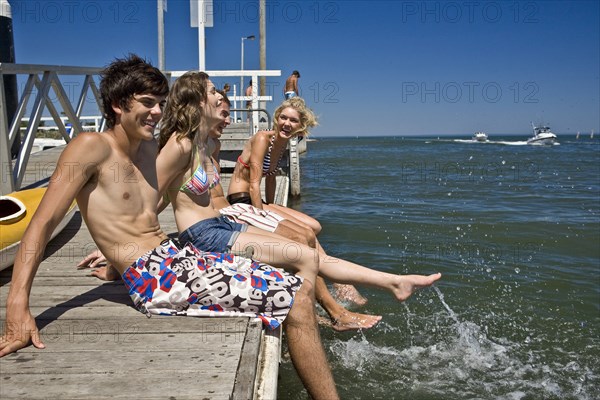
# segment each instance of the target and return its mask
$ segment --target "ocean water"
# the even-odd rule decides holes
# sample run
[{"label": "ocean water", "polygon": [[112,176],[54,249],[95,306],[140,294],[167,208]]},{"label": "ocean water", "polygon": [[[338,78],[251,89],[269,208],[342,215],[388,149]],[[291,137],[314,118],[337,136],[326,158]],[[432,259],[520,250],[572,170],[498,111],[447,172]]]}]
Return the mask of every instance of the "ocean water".
[{"label": "ocean water", "polygon": [[[600,399],[600,140],[559,135],[560,146],[530,146],[518,137],[491,137],[491,143],[473,143],[450,138],[387,137],[322,139],[308,143],[308,152],[301,157],[302,197],[291,205],[317,218],[324,228],[319,238],[328,253],[377,269],[399,274],[442,272],[443,277],[434,287],[420,291],[404,303],[397,303],[389,293],[373,289],[360,289],[370,302],[351,309],[385,317],[374,329],[340,334],[322,326],[321,334],[342,399]],[[285,351],[279,380],[279,399],[304,399],[308,398]]]}]

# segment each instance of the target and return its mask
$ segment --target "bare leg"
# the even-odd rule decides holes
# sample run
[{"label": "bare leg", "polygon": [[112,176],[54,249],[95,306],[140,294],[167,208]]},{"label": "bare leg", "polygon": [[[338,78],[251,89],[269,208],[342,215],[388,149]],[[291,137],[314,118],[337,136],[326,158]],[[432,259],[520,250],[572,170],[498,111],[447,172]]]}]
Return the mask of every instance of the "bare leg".
[{"label": "bare leg", "polygon": [[282,237],[272,235],[265,231],[260,234],[254,233],[252,231],[259,228],[249,227],[249,231],[240,233],[232,249],[236,253],[242,252],[248,247],[253,247],[255,251],[254,256],[255,259],[286,270],[295,273],[309,281],[314,285],[318,270],[319,257],[317,251],[302,244],[294,242]]},{"label": "bare leg", "polygon": [[314,290],[310,282],[305,282],[297,293],[292,307],[284,323],[291,359],[298,374],[312,399],[339,399],[332,374],[321,341],[314,310]]},{"label": "bare leg", "polygon": [[[341,331],[370,328],[381,320],[381,316],[356,313],[347,310],[335,301],[328,289],[323,278],[317,277],[315,289],[316,298],[319,303],[329,315],[332,322],[331,327],[337,331]],[[316,242],[316,238],[308,228],[303,232],[301,227],[288,226],[282,222],[278,227],[275,235],[252,226],[248,227],[248,234],[256,234],[272,237],[271,244],[280,237],[279,234],[285,235],[301,243],[309,241]],[[353,289],[351,285],[340,285],[344,287],[348,286]],[[272,265],[279,266],[277,264]]]},{"label": "bare leg", "polygon": [[[292,228],[292,225],[296,225],[299,229],[304,229],[309,228],[315,232],[315,248],[317,248],[322,255],[326,256],[326,253],[316,239],[316,235],[320,234],[321,228],[320,223],[315,219],[301,212],[276,204],[263,205],[265,209],[273,211],[284,217],[292,223],[286,226]],[[343,301],[348,301],[360,306],[367,304],[367,299],[360,294],[354,286],[346,284],[334,284],[336,298]]]},{"label": "bare leg", "polygon": [[329,315],[331,322],[330,324],[332,328],[337,331],[344,331],[360,329],[367,329],[372,327],[383,318],[381,316],[356,313],[348,310],[338,303],[335,300],[331,295],[322,277],[317,277],[315,293],[317,301]]},{"label": "bare leg", "polygon": [[296,241],[300,243],[305,244],[310,247],[318,249],[316,236],[311,228],[288,219],[283,219],[285,220],[280,221],[276,229],[273,233],[287,238],[291,240]]},{"label": "bare leg", "polygon": [[329,256],[327,257],[321,257],[319,265],[319,273],[326,278],[335,282],[346,283],[376,287],[392,292],[395,298],[400,301],[404,301],[417,289],[431,285],[441,277],[439,273],[426,276],[422,275],[396,275],[370,269],[348,261]]},{"label": "bare leg", "polygon": [[[327,255],[317,239],[316,236],[308,226],[304,226],[296,222],[289,220],[282,220],[274,233],[295,241],[306,244],[310,247],[316,248],[321,256],[326,257]],[[334,284],[335,296],[338,300],[351,302],[357,305],[362,306],[367,303],[367,299],[361,295],[357,289],[354,286],[345,284]],[[319,286],[317,286],[317,298],[319,298]]]},{"label": "bare leg", "polygon": [[[359,292],[353,285],[347,284],[334,283],[333,285],[335,292],[335,296],[338,300],[347,301],[351,302],[357,305],[361,306],[365,305],[369,301],[364,297]],[[324,260],[330,257],[327,255],[317,239],[315,237],[316,247],[319,253]]]},{"label": "bare leg", "polygon": [[357,305],[362,306],[364,305],[369,301],[364,297],[359,292],[353,285],[345,284],[333,283],[333,294],[337,300],[342,301],[351,302]]},{"label": "bare leg", "polygon": [[273,211],[285,218],[294,222],[300,223],[304,226],[310,227],[314,232],[317,236],[321,231],[321,226],[319,222],[315,219],[301,212],[292,209],[287,207],[281,206],[277,204],[271,204],[265,205],[264,203],[263,208],[267,210]]}]

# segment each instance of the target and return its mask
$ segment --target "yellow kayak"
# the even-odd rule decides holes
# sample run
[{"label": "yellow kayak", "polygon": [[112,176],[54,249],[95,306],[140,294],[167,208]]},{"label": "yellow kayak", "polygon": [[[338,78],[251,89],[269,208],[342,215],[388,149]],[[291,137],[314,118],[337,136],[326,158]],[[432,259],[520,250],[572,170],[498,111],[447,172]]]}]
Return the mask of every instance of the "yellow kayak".
[{"label": "yellow kayak", "polygon": [[[0,271],[12,265],[21,239],[42,198],[46,191],[46,188],[38,188],[34,189],[13,192],[6,196],[0,196]],[[51,235],[51,239],[58,235],[70,221],[75,213],[75,202],[73,202],[67,213]]]}]

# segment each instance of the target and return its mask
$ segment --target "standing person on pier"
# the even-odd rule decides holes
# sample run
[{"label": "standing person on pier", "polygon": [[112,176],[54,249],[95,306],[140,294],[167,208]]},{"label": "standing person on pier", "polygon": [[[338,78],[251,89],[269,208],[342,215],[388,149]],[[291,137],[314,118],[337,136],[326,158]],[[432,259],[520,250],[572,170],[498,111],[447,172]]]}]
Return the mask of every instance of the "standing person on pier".
[{"label": "standing person on pier", "polygon": [[286,80],[284,91],[284,96],[286,100],[290,99],[294,97],[299,96],[298,81],[300,77],[300,73],[295,69],[290,76]]}]

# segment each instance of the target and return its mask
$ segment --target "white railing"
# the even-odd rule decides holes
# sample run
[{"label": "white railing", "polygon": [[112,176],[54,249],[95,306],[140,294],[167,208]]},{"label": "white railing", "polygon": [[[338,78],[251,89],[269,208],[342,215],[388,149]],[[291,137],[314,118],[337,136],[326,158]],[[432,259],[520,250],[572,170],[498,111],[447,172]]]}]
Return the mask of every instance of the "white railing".
[{"label": "white railing", "polygon": [[[7,194],[21,188],[27,165],[41,121],[45,119],[52,120],[67,144],[73,136],[84,130],[81,123],[83,110],[91,90],[94,106],[98,114],[102,115],[100,95],[95,79],[103,68],[24,64],[0,63],[0,194]],[[27,81],[19,91],[19,102],[11,124],[8,120],[4,81],[4,75],[27,75]],[[212,77],[251,77],[253,82],[253,93],[258,93],[258,78],[263,76],[268,77],[281,76],[281,71],[245,70],[247,71],[205,71]],[[78,76],[83,82],[75,107],[71,103],[59,76]],[[253,110],[260,109],[259,102],[273,101],[271,96],[239,96],[235,95],[229,98],[236,104],[240,102],[251,101]],[[27,121],[20,148],[13,165],[11,150],[13,144],[21,130],[21,121]],[[187,71],[164,71],[165,75],[171,80],[180,76]],[[253,112],[255,124],[252,128],[255,133],[258,129],[258,112]],[[31,107],[28,106],[35,88],[37,93]],[[98,130],[102,131],[106,127],[103,119]],[[43,117],[45,110],[50,114],[50,118]],[[29,117],[24,117],[28,109],[31,109]],[[67,131],[67,119],[72,127]],[[54,98],[49,95],[52,88],[54,94]],[[60,106],[61,112],[57,109],[56,100]]]}]

